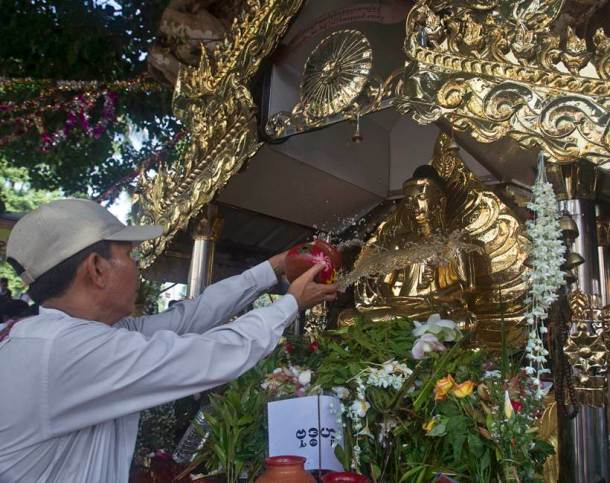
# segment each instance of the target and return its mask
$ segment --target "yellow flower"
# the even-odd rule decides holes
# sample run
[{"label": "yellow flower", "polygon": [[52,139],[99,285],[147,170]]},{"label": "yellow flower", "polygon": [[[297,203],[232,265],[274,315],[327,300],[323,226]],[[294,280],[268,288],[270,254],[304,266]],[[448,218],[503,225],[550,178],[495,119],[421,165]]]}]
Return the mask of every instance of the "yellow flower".
[{"label": "yellow flower", "polygon": [[469,380],[457,385],[453,388],[452,393],[455,397],[460,398],[464,398],[472,394],[475,386],[475,382]]},{"label": "yellow flower", "polygon": [[438,423],[438,422],[434,417],[427,422],[422,425],[422,427],[426,432],[427,433],[431,431]]},{"label": "yellow flower", "polygon": [[435,400],[441,400],[445,399],[450,390],[455,386],[455,382],[451,375],[449,375],[444,378],[438,380],[434,389]]}]

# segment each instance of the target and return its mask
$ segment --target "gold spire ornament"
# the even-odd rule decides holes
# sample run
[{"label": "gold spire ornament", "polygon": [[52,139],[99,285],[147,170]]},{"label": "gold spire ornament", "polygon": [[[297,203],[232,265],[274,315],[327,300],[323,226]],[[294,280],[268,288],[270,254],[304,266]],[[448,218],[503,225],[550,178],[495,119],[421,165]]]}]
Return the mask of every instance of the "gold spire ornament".
[{"label": "gold spire ornament", "polygon": [[[607,399],[607,372],[608,366],[605,336],[605,321],[599,320],[603,312],[593,303],[591,295],[586,294],[579,290],[574,290],[569,297],[569,303],[572,316],[572,323],[574,327],[569,336],[564,348],[565,353],[575,372],[575,387],[577,401],[581,404],[599,407],[605,406]],[[595,329],[601,325],[600,331]]]}]

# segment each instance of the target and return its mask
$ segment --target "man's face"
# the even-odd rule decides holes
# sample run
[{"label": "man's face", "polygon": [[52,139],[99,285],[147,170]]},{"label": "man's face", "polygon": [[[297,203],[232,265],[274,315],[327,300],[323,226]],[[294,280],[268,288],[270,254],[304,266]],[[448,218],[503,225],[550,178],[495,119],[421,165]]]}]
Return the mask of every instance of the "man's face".
[{"label": "man's face", "polygon": [[111,265],[111,271],[109,275],[109,281],[105,296],[109,314],[117,322],[134,311],[136,298],[139,284],[138,269],[137,264],[132,255],[134,248],[133,244],[127,242],[123,243],[112,243],[111,248],[112,258],[108,260]]}]

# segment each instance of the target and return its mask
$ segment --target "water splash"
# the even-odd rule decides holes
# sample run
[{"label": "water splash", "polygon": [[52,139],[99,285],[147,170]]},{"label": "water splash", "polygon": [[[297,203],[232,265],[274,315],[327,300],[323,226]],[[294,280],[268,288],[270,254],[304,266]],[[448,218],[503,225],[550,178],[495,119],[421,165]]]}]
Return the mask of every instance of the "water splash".
[{"label": "water splash", "polygon": [[363,278],[386,274],[398,269],[403,269],[414,264],[427,262],[433,265],[446,264],[458,258],[460,254],[469,253],[483,253],[483,248],[467,241],[467,232],[463,230],[457,230],[446,236],[440,235],[434,235],[427,237],[425,241],[407,243],[401,248],[392,250],[376,245],[370,245],[365,248],[356,263],[352,271],[340,273],[337,281],[340,291],[344,291],[350,286]]}]

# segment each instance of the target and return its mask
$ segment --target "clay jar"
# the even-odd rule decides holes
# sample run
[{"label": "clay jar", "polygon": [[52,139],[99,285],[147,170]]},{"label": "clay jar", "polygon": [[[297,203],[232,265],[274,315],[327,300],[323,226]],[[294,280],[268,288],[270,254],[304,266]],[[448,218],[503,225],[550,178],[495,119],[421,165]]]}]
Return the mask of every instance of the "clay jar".
[{"label": "clay jar", "polygon": [[334,472],[324,475],[321,479],[322,483],[370,483],[370,480],[366,476],[354,473],[348,472]]},{"label": "clay jar", "polygon": [[315,478],[304,470],[304,466],[306,458],[298,456],[280,456],[270,457],[265,460],[266,466],[266,470],[260,477],[255,480],[255,483],[315,483]]},{"label": "clay jar", "polygon": [[328,284],[335,282],[337,271],[341,265],[341,254],[335,247],[320,239],[317,239],[312,242],[299,244],[290,249],[286,256],[286,277],[290,283],[314,265],[319,263],[324,265],[324,269],[316,276],[316,282]]}]

